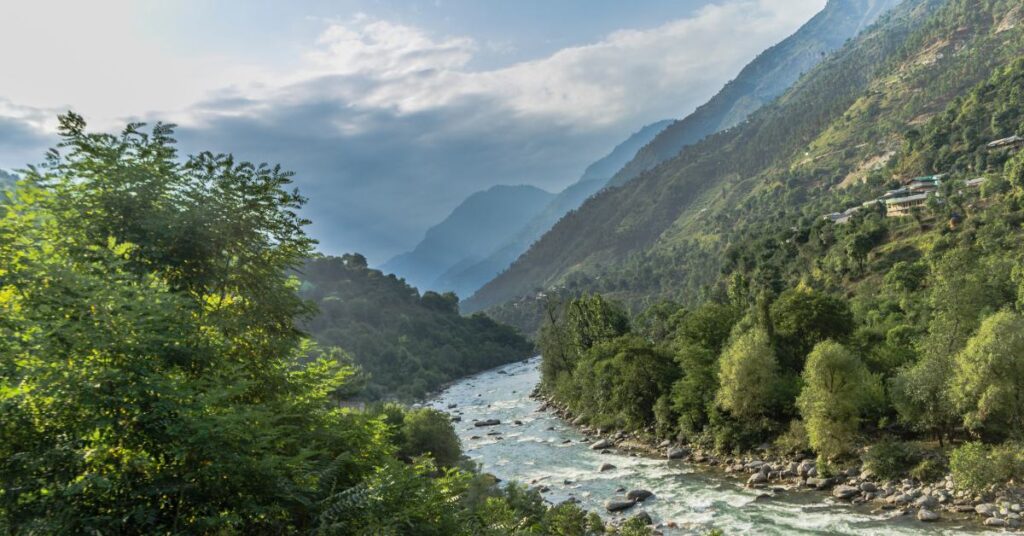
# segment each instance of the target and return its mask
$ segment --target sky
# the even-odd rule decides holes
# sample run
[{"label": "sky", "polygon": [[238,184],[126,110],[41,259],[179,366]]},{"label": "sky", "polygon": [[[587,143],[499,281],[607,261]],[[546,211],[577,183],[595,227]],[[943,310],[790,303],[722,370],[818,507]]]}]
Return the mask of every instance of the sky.
[{"label": "sky", "polygon": [[129,121],[174,122],[183,155],[210,149],[258,162],[278,163],[296,172],[296,185],[310,199],[304,214],[315,222],[309,229],[324,253],[362,252],[376,265],[415,245],[429,226],[438,222],[471,193],[499,184],[529,184],[554,192],[574,182],[588,166],[645,124],[686,115],[709,98],[760,52],[789,35],[824,6],[825,0],[429,0],[279,0],[62,0],[4,1],[0,5],[0,141],[0,169],[16,169],[38,161],[53,143],[57,114],[70,109],[84,116],[94,130],[116,131]]}]

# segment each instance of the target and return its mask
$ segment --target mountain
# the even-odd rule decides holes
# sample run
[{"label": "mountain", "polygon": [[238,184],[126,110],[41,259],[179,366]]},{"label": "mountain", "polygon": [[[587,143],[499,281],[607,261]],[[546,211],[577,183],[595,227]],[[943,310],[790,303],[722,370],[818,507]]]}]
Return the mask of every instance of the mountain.
[{"label": "mountain", "polygon": [[[536,318],[527,312],[536,288],[568,292],[602,291],[634,307],[665,297],[692,304],[714,280],[727,262],[747,262],[730,247],[766,226],[780,221],[797,228],[809,217],[803,211],[821,210],[820,215],[852,206],[839,206],[830,196],[834,190],[859,184],[907,142],[906,136],[991,74],[994,69],[1019,56],[1024,42],[1018,1],[906,0],[801,78],[791,89],[737,126],[685,148],[675,157],[620,187],[605,189],[562,220],[502,274],[481,289],[463,305],[468,311],[489,307],[498,318]],[[945,172],[939,167],[906,166],[901,174]],[[758,276],[770,279],[777,276],[767,273]]]},{"label": "mountain", "polygon": [[13,186],[18,179],[18,176],[0,169],[0,189],[5,189]]},{"label": "mountain", "polygon": [[514,233],[504,236],[494,236],[494,250],[484,259],[462,259],[451,267],[434,282],[431,288],[451,290],[460,296],[469,296],[496,275],[506,268],[534,242],[568,212],[577,208],[582,202],[605,186],[614,173],[633,157],[639,149],[649,142],[672,121],[664,120],[643,127],[613,149],[609,154],[587,167],[580,179],[555,196],[548,205]]},{"label": "mountain", "polygon": [[[710,135],[737,125],[762,106],[782,93],[807,71],[902,0],[830,0],[823,10],[791,36],[757,57],[707,103],[685,118],[662,126],[662,131],[645,144],[602,185],[620,186],[642,173],[673,157],[684,147],[693,144]],[[495,275],[508,266],[534,242],[557,222],[556,218],[533,226],[519,235],[511,243],[500,249],[472,272],[465,268],[462,278],[476,282],[486,274]],[[470,311],[493,303],[487,299],[471,299],[464,304]],[[458,278],[447,278],[446,282],[454,289]],[[596,192],[599,188],[585,195],[583,199]],[[475,288],[479,288],[484,283],[477,283]]]},{"label": "mountain", "polygon": [[368,376],[361,396],[368,399],[396,398],[407,400],[421,398],[449,381],[533,355],[533,345],[508,326],[499,325],[482,314],[466,317],[459,314],[458,301],[454,295],[427,291],[422,294],[399,278],[366,267],[366,259],[359,254],[311,259],[297,274],[301,281],[300,296],[316,304],[319,312],[301,326],[324,346],[344,348]]},{"label": "mountain", "polygon": [[441,222],[427,230],[424,239],[411,251],[394,257],[380,267],[386,272],[393,272],[405,278],[414,286],[425,289],[434,288],[434,281],[455,263],[479,261],[495,248],[495,237],[510,236],[533,218],[554,198],[553,194],[531,186],[506,186],[500,185],[471,195],[458,206]]},{"label": "mountain", "polygon": [[788,38],[765,51],[749,64],[713,98],[684,119],[674,122],[639,152],[615,174],[611,184],[620,185],[676,155],[684,147],[697,142],[709,135],[738,125],[754,112],[783,93],[803,74],[819,63],[826,55],[837,49],[872,23],[882,14],[898,4],[902,0],[829,0],[824,9]]}]

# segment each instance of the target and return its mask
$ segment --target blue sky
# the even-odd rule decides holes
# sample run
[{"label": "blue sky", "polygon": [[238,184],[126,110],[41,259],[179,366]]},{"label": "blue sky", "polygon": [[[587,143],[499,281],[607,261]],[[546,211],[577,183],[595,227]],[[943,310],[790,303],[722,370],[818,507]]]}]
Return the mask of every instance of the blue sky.
[{"label": "blue sky", "polygon": [[315,221],[311,231],[325,252],[361,251],[377,264],[415,244],[430,224],[436,223],[470,193],[498,184],[531,184],[554,192],[576,180],[584,168],[645,123],[684,115],[706,100],[758,53],[794,31],[824,5],[824,0],[700,0],[614,2],[603,0],[442,0],[418,2],[391,0],[294,1],[242,0],[98,0],[94,2],[40,0],[0,4],[0,51],[0,168],[15,168],[40,160],[60,111],[74,108],[97,129],[112,130],[129,120],[162,120],[179,124],[178,138],[185,153],[204,149],[233,152],[246,159],[276,162],[296,171],[298,185],[310,199],[306,215]]}]

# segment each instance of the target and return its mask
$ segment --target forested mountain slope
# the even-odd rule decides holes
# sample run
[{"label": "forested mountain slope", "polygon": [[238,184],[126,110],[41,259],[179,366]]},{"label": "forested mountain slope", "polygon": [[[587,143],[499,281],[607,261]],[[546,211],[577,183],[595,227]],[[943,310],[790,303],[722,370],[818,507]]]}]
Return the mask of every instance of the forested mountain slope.
[{"label": "forested mountain slope", "polygon": [[684,119],[675,122],[644,148],[613,177],[612,185],[620,185],[676,155],[684,147],[693,144],[710,135],[737,125],[754,112],[786,91],[799,77],[819,63],[826,55],[834,51],[875,21],[881,15],[898,4],[902,0],[829,0],[824,9],[791,36],[761,54],[749,64],[713,98]]},{"label": "forested mountain slope", "polygon": [[421,288],[434,288],[434,280],[449,269],[453,264],[473,262],[482,258],[494,250],[494,238],[510,236],[533,218],[554,198],[553,194],[528,185],[512,186],[499,185],[471,195],[456,207],[444,220],[427,230],[424,239],[411,251],[397,256],[382,265],[382,270],[399,274],[415,286]]},{"label": "forested mountain slope", "polygon": [[[729,245],[753,229],[775,220],[798,217],[788,212],[815,202],[824,207],[832,189],[884,161],[903,143],[903,135],[991,74],[994,68],[1018,56],[1023,48],[1017,1],[915,0],[903,3],[800,80],[791,90],[739,126],[684,149],[677,157],[621,187],[602,192],[560,222],[509,269],[469,299],[469,308],[483,308],[531,294],[534,288],[608,291],[632,305],[665,296],[692,303],[720,271]],[[534,317],[523,313],[524,302],[503,307],[499,318]]]},{"label": "forested mountain slope", "polygon": [[300,295],[316,304],[319,312],[302,326],[323,346],[344,348],[368,376],[360,397],[368,399],[395,398],[410,400],[422,397],[449,381],[500,365],[530,357],[534,346],[508,326],[501,326],[482,314],[466,317],[459,315],[457,298],[452,294],[440,294],[428,291],[421,294],[398,277],[367,268],[365,258],[359,255],[346,255],[340,258],[324,257],[308,261],[298,273],[302,283]]}]

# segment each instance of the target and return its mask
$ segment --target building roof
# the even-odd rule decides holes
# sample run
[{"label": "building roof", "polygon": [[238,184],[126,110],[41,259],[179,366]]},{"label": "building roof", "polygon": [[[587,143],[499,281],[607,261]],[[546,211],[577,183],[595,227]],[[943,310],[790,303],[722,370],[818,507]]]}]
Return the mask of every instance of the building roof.
[{"label": "building roof", "polygon": [[997,148],[1017,144],[1024,143],[1024,137],[1016,135],[993,141],[987,144],[987,148]]},{"label": "building roof", "polygon": [[926,193],[922,193],[903,197],[886,199],[885,202],[888,205],[893,205],[911,202],[921,200],[927,199],[930,195]]}]

